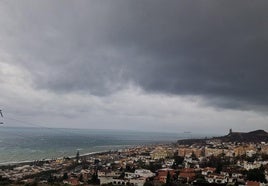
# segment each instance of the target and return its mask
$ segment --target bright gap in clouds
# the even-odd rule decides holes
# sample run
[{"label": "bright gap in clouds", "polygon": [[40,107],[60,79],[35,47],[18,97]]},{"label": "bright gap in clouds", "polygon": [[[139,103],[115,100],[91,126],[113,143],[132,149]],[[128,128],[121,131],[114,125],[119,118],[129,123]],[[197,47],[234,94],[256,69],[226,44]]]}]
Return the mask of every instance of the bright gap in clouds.
[{"label": "bright gap in clouds", "polygon": [[7,120],[10,118],[16,118],[45,127],[76,128],[103,129],[116,129],[144,131],[178,132],[190,131],[196,133],[226,134],[229,128],[233,128],[234,131],[246,131],[266,128],[267,116],[259,114],[251,110],[246,111],[227,109],[216,109],[206,104],[206,99],[199,96],[186,96],[152,93],[148,93],[135,84],[130,83],[122,89],[109,95],[101,96],[92,95],[85,92],[73,92],[59,93],[44,89],[37,89],[32,82],[31,73],[22,67],[13,65],[6,62],[0,62],[0,77],[1,89],[0,104],[5,113],[7,118],[5,122],[7,126],[30,126],[30,124]]}]

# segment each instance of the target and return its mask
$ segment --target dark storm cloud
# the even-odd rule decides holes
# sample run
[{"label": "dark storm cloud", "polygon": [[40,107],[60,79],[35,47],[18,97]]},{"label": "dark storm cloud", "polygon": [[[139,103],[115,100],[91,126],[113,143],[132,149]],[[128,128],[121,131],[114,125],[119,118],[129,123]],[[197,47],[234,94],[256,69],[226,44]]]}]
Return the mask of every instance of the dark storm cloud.
[{"label": "dark storm cloud", "polygon": [[28,67],[34,76],[35,86],[60,92],[77,91],[86,91],[96,95],[106,95],[126,86],[130,82],[136,84],[149,92],[157,92],[167,94],[192,95],[200,95],[208,98],[210,103],[221,107],[242,108],[249,108],[254,105],[266,106],[268,102],[267,69],[268,49],[268,14],[266,1],[146,1],[68,1],[61,2],[49,1],[41,3],[35,1],[27,3],[11,3],[7,0],[4,4],[8,15],[8,20],[1,20],[6,28],[5,32],[1,31],[2,39],[7,53],[11,54],[18,64]]}]

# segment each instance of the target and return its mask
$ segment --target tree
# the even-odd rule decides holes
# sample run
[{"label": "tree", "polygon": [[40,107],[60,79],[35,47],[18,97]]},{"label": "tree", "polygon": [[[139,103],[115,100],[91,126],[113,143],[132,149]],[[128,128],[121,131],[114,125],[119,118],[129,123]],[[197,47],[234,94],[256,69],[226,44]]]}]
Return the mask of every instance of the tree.
[{"label": "tree", "polygon": [[99,185],[100,183],[100,179],[99,181],[98,176],[97,172],[98,171],[94,172],[91,178],[92,179],[88,181],[88,184]]},{"label": "tree", "polygon": [[196,176],[196,178],[194,182],[194,185],[204,185],[208,184],[208,183],[205,178],[201,173],[198,173]]},{"label": "tree", "polygon": [[155,162],[155,163],[150,162],[149,166],[149,170],[152,170],[150,171],[155,172],[157,170],[162,168],[162,164],[160,163]]},{"label": "tree", "polygon": [[55,181],[55,177],[50,174],[47,180],[48,183],[52,183],[52,185]]},{"label": "tree", "polygon": [[174,164],[173,162],[172,168],[176,168],[183,163],[184,159],[184,157],[178,156],[174,156]]},{"label": "tree", "polygon": [[83,176],[84,175],[80,174],[79,181],[82,182],[84,181]]},{"label": "tree", "polygon": [[216,172],[219,173],[221,172],[223,167],[223,163],[219,161],[219,162],[216,163]]},{"label": "tree", "polygon": [[80,158],[79,150],[78,152],[77,150],[76,158],[76,162],[78,162]]},{"label": "tree", "polygon": [[198,160],[198,159],[195,153],[193,152],[192,151],[191,158],[194,160]]},{"label": "tree", "polygon": [[37,182],[34,182],[30,183],[26,183],[25,186],[38,186],[38,183]]},{"label": "tree", "polygon": [[125,178],[125,174],[126,173],[122,172],[119,177],[119,179],[124,179]]},{"label": "tree", "polygon": [[67,180],[68,178],[68,174],[65,172],[63,175],[63,180]]},{"label": "tree", "polygon": [[11,182],[12,181],[7,178],[3,178],[0,174],[0,185],[9,185]]},{"label": "tree", "polygon": [[262,153],[261,155],[262,161],[267,161],[268,159],[268,154]]},{"label": "tree", "polygon": [[169,171],[168,171],[166,179],[166,185],[169,186],[171,183],[171,175]]},{"label": "tree", "polygon": [[246,172],[247,178],[248,180],[253,181],[257,181],[262,183],[266,183],[268,181],[265,178],[264,168],[263,166],[258,169],[250,169],[250,170]]},{"label": "tree", "polygon": [[131,165],[126,165],[126,167],[125,171],[128,172],[133,172],[134,173],[135,172],[135,168],[130,166]]},{"label": "tree", "polygon": [[146,181],[143,186],[154,186],[154,183],[151,181]]}]

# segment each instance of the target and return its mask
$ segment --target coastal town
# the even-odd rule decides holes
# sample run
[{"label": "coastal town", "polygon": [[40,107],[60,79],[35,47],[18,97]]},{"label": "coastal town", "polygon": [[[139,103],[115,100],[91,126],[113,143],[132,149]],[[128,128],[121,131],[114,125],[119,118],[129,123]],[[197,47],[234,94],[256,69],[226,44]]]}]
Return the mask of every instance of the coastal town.
[{"label": "coastal town", "polygon": [[118,150],[97,153],[85,155],[80,155],[78,151],[75,157],[70,158],[66,157],[49,160],[37,161],[12,165],[4,165],[0,167],[0,185],[125,185],[136,186],[189,185],[243,185],[248,186],[267,185],[268,175],[268,141],[256,142],[225,142],[216,138],[210,139],[203,139],[202,143],[195,142],[185,143],[185,141],[166,144],[140,145]]},{"label": "coastal town", "polygon": [[0,186],[268,186],[268,6],[268,0],[140,0],[0,0]]}]

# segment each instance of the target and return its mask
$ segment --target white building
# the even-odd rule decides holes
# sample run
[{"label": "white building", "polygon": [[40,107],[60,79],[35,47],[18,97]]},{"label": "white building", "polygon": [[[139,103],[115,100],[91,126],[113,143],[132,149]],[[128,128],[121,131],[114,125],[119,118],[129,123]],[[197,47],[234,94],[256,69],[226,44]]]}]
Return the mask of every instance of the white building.
[{"label": "white building", "polygon": [[156,175],[149,170],[145,169],[136,169],[135,172],[135,174],[141,176],[139,177],[143,177],[146,178],[155,176]]}]

